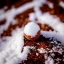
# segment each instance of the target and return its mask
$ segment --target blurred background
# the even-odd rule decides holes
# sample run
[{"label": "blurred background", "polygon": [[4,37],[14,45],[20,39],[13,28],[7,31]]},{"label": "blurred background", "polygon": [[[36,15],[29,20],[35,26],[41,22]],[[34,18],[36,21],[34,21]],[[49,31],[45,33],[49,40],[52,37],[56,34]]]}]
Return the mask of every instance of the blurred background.
[{"label": "blurred background", "polygon": [[[9,9],[13,6],[18,7],[21,5],[23,5],[23,4],[34,0],[0,0],[0,9],[6,6],[7,6],[8,10]],[[64,2],[64,1],[64,0],[51,0],[47,0],[53,3],[55,11],[56,10],[57,10],[56,13],[64,13],[64,10],[64,5],[63,4],[64,4],[64,3],[63,3],[61,3],[61,5],[62,7],[60,7],[59,3],[62,1],[62,2]],[[47,6],[46,7],[47,9]]]},{"label": "blurred background", "polygon": [[9,6],[16,4],[17,5],[22,4],[26,2],[33,1],[31,0],[0,0],[0,8],[3,8],[5,6],[11,7]]},{"label": "blurred background", "polygon": [[[54,15],[60,18],[61,22],[63,22],[64,24],[64,0],[46,0],[47,2],[49,3],[44,3],[40,8],[40,10],[44,13],[48,12],[52,15]],[[0,15],[0,19],[1,19],[2,14],[4,16],[5,13],[9,14],[7,17],[10,16],[12,17],[11,13],[9,13],[10,11],[11,10],[17,8],[18,8],[23,5],[29,2],[34,1],[32,0],[0,0],[0,13],[1,11]],[[10,24],[6,30],[4,30],[4,32],[0,35],[3,36],[9,36],[13,29],[14,29],[18,26],[21,27],[21,26],[26,24],[28,21],[29,14],[34,12],[34,10],[35,9],[31,8],[27,10],[22,13],[19,14],[14,17],[15,21],[16,19],[17,24],[13,25],[10,21],[9,25]],[[7,21],[6,19],[2,19],[4,20],[0,20],[0,26],[0,27],[4,26],[5,25]],[[45,0],[41,0],[41,1],[45,1]],[[3,32],[4,27],[2,30]],[[44,27],[46,26],[47,28],[46,24]],[[0,29],[1,32],[1,27]],[[42,28],[44,29],[46,28]],[[3,12],[4,12],[4,13],[3,14]],[[6,26],[7,26],[8,25],[6,25]]]}]

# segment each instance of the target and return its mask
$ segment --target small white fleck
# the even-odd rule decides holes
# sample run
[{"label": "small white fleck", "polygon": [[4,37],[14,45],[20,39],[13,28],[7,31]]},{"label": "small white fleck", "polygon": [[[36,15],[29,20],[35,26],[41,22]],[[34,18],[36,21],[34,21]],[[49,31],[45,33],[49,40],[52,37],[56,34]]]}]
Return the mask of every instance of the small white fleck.
[{"label": "small white fleck", "polygon": [[40,54],[36,53],[36,57],[37,56]]}]

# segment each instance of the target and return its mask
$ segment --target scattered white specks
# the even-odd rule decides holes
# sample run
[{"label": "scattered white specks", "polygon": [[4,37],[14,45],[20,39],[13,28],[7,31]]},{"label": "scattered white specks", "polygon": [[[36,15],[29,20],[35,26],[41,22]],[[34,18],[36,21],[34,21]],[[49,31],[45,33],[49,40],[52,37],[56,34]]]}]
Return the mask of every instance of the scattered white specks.
[{"label": "scattered white specks", "polygon": [[36,56],[40,55],[38,54],[40,53],[36,53]]},{"label": "scattered white specks", "polygon": [[47,51],[45,49],[41,48],[36,50],[40,51],[38,52],[41,53],[46,53]]}]

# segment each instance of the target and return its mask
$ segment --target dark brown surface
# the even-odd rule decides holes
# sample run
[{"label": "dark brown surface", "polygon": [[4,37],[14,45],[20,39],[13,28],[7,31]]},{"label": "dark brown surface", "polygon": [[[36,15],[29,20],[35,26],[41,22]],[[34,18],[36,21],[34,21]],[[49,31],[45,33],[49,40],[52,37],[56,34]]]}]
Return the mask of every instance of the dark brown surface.
[{"label": "dark brown surface", "polygon": [[8,6],[9,10],[10,8],[10,7],[14,5],[15,7],[19,7],[19,6],[31,1],[33,0],[0,0],[0,8],[3,8],[4,6]]}]

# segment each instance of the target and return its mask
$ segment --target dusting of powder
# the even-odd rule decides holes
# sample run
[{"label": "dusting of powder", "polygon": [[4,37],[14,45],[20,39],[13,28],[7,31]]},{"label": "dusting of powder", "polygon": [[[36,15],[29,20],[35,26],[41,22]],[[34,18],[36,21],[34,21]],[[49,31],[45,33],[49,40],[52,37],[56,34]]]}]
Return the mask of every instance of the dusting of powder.
[{"label": "dusting of powder", "polygon": [[[4,30],[7,30],[9,26],[12,23],[12,24],[16,24],[16,22],[17,20],[14,19],[16,15],[20,14],[21,13],[25,12],[27,9],[29,9],[29,8],[35,8],[35,10],[37,10],[38,11],[38,15],[35,15],[38,16],[38,19],[41,12],[38,8],[43,5],[44,3],[48,4],[49,7],[53,8],[53,4],[51,2],[47,2],[47,0],[34,0],[34,1],[25,4],[17,8],[13,7],[9,10],[5,12],[4,9],[2,9],[0,10],[0,23],[2,20],[6,19],[6,23],[4,25],[0,26],[0,34],[2,34]],[[32,17],[30,17],[30,21],[31,21],[32,17],[35,18],[34,14],[32,15]],[[6,9],[7,7],[5,7]],[[39,11],[40,11],[40,12]],[[34,17],[33,17],[34,16]],[[33,21],[34,21],[34,20]]]},{"label": "dusting of powder", "polygon": [[45,13],[39,17],[39,23],[46,24],[47,24],[52,27],[55,31],[62,35],[64,35],[64,23],[61,22],[59,18],[53,15],[51,15],[47,12],[48,13]]},{"label": "dusting of powder", "polygon": [[[24,42],[23,31],[23,27],[22,29],[18,28],[12,32],[12,37],[8,37],[8,38],[5,37],[3,38],[7,40],[3,42],[0,42],[4,44],[2,45],[0,44],[2,47],[3,48],[0,48],[1,49],[3,50],[0,50],[0,58],[1,56],[0,60],[0,64],[16,64],[22,61],[23,60],[27,59],[27,56],[29,52],[29,47],[28,46],[24,47],[22,46],[24,46]],[[22,48],[23,50],[23,52],[21,54]],[[4,45],[5,45],[5,46],[4,47]]]},{"label": "dusting of powder", "polygon": [[41,35],[42,35],[47,38],[52,38],[56,39],[61,42],[62,45],[64,45],[64,34],[62,35],[61,35],[58,33],[54,31],[53,32],[51,31],[41,31]]},{"label": "dusting of powder", "polygon": [[46,53],[47,51],[45,49],[41,48],[36,50],[40,51],[38,52],[41,53]]},{"label": "dusting of powder", "polygon": [[[8,29],[9,26],[12,22],[12,24],[16,24],[16,20],[14,19],[16,15],[17,15],[24,12],[29,9],[34,7],[35,6],[40,6],[40,3],[41,4],[46,2],[46,0],[41,1],[43,0],[38,1],[38,0],[36,2],[34,1],[27,3],[17,8],[13,7],[9,10],[5,12],[4,12],[3,8],[0,12],[0,21],[4,20],[5,19],[6,19],[6,23],[4,25],[0,26],[0,34],[2,34],[4,30]],[[43,3],[41,3],[41,2],[42,2]],[[39,5],[38,5],[38,4],[39,4]]]},{"label": "dusting of powder", "polygon": [[[5,30],[9,27],[10,23],[15,24],[16,23],[16,19],[15,21],[14,17],[19,14],[24,12],[25,11],[30,8],[34,8],[35,13],[34,11],[34,13],[30,13],[30,18],[29,16],[30,21],[35,21],[36,17],[38,19],[38,23],[45,24],[47,24],[51,26],[54,30],[54,32],[41,31],[41,34],[47,38],[52,38],[53,37],[60,41],[64,46],[64,23],[61,22],[59,18],[53,15],[50,15],[48,12],[43,14],[40,9],[40,6],[45,3],[47,3],[50,8],[53,8],[53,4],[49,2],[48,2],[45,0],[34,0],[34,1],[27,3],[17,8],[12,8],[12,9],[5,12],[3,11],[5,10],[0,10],[0,21],[4,20],[5,18],[6,20],[6,24],[5,24],[1,26],[0,27],[0,34],[4,33],[3,32],[3,30]],[[23,38],[24,40],[23,35],[23,28],[22,29],[18,28],[12,32],[12,36],[10,37],[7,36],[7,37],[0,38],[0,64],[17,64],[22,61],[27,59],[27,56],[29,52],[30,54],[29,48],[31,47],[27,46],[23,47],[24,46],[24,42]],[[31,30],[31,32],[27,30],[25,31],[24,32],[25,32],[30,35],[33,36],[35,36],[39,29],[40,31],[40,29],[37,25],[37,23],[35,26],[34,22],[31,28],[29,27],[27,28]],[[46,62],[45,60],[45,64],[54,64],[54,62],[52,58],[50,56]],[[60,2],[59,5],[64,8],[64,6],[63,2]],[[42,50],[44,49],[40,49],[38,50],[42,53],[46,52]],[[36,26],[36,32],[35,30],[34,26],[35,28]],[[23,48],[23,52],[21,52],[22,50]],[[6,41],[3,41],[4,40]]]}]

